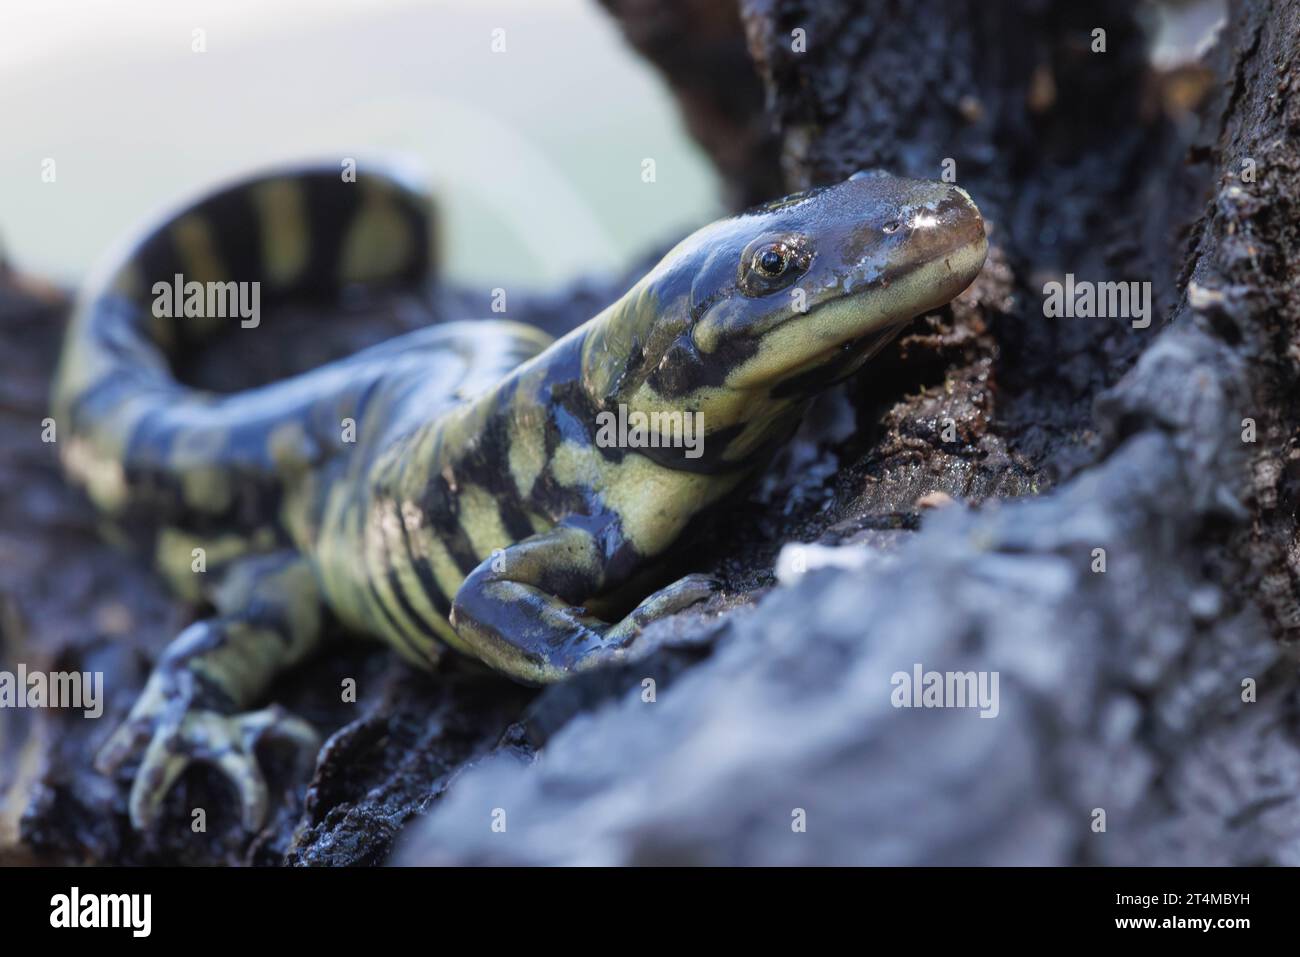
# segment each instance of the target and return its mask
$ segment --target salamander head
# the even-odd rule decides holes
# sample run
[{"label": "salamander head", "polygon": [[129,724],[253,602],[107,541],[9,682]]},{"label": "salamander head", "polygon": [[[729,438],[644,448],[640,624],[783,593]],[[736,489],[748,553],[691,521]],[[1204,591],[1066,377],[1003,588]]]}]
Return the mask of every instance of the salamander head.
[{"label": "salamander head", "polygon": [[683,242],[596,323],[584,349],[584,381],[601,404],[621,402],[645,411],[675,408],[704,410],[709,431],[732,427],[765,411],[776,398],[805,398],[853,372],[908,321],[951,300],[973,281],[985,261],[987,243],[982,218],[966,191],[943,183],[899,178],[882,173],[859,173],[842,183],[777,200],[699,230]]}]

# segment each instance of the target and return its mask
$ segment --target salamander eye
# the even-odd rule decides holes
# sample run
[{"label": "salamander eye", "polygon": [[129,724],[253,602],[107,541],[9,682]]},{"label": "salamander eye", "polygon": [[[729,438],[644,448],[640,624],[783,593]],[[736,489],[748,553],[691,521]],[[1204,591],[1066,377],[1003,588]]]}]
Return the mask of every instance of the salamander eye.
[{"label": "salamander eye", "polygon": [[882,229],[885,234],[893,234],[899,229],[901,224],[896,220],[890,220],[883,225]]},{"label": "salamander eye", "polygon": [[812,255],[811,248],[802,237],[792,236],[775,239],[769,238],[755,241],[742,253],[738,277],[740,288],[744,295],[752,297],[766,295],[784,288],[794,281],[808,268]]},{"label": "salamander eye", "polygon": [[756,253],[753,263],[755,269],[770,278],[778,277],[784,272],[788,264],[788,256],[780,247],[769,247]]}]

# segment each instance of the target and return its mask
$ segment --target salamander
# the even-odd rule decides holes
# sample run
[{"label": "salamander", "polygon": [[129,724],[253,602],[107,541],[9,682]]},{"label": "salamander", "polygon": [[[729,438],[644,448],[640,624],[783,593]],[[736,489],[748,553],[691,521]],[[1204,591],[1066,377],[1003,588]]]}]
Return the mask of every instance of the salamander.
[{"label": "salamander", "polygon": [[[136,769],[127,806],[133,826],[145,830],[159,818],[165,795],[192,761],[214,764],[236,787],[244,827],[257,828],[268,810],[267,788],[253,749],[267,735],[313,749],[319,740],[310,724],[274,705],[258,708],[275,676],[313,655],[329,622],[386,642],[416,666],[431,668],[449,648],[522,683],[543,684],[634,654],[645,625],[709,597],[719,584],[696,573],[662,586],[698,518],[756,476],[793,432],[815,394],[857,372],[908,320],[951,301],[975,279],[988,250],[983,221],[969,194],[956,186],[871,172],[771,202],[701,228],[680,243],[618,300],[559,340],[512,320],[449,321],[411,332],[295,377],[225,395],[180,383],[172,363],[221,328],[249,338],[259,334],[200,295],[180,306],[168,290],[254,288],[261,306],[331,300],[355,285],[417,288],[429,281],[434,250],[432,203],[408,178],[375,169],[346,182],[335,166],[276,170],[219,188],[139,232],[92,274],[76,304],[55,380],[52,401],[63,467],[120,535],[146,552],[175,590],[213,610],[181,632],[163,653],[129,716],[96,754],[100,772]],[[664,427],[688,414],[701,424],[700,443],[600,441],[601,412]]]}]

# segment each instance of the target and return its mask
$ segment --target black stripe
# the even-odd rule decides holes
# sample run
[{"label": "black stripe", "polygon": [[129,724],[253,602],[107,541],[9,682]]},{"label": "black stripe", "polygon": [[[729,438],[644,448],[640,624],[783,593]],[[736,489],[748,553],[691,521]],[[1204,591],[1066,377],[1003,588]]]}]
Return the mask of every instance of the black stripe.
[{"label": "black stripe", "polygon": [[425,649],[421,649],[413,643],[404,630],[396,620],[380,594],[370,573],[369,567],[367,567],[367,587],[383,617],[389,625],[391,630],[404,647],[415,653],[416,657],[429,661],[433,660]]},{"label": "black stripe", "polygon": [[199,206],[196,211],[211,225],[217,256],[225,266],[227,278],[237,281],[263,281],[265,272],[265,265],[261,219],[251,200],[251,191],[245,187],[236,187],[213,197]]},{"label": "black stripe", "polygon": [[[389,548],[385,547],[384,554],[386,565],[386,577],[390,588],[404,613],[415,622],[421,632],[439,644],[441,640],[438,633],[413,606],[404,590]],[[390,501],[386,504],[391,508],[398,525],[402,529],[403,543],[409,561],[409,543],[406,539],[405,528],[395,502]]]},{"label": "black stripe", "polygon": [[498,517],[509,536],[512,542],[518,542],[535,534],[532,525],[524,511],[512,496],[499,496],[497,500]]},{"label": "black stripe", "polygon": [[403,588],[397,572],[390,561],[386,579],[401,609],[415,624],[420,632],[438,644],[442,642],[441,637],[434,627],[413,607]]},{"label": "black stripe", "polygon": [[[452,493],[446,479],[441,472],[429,476],[419,503],[424,514],[429,517],[432,529],[449,553],[462,575],[468,576],[481,562],[460,522],[460,502]],[[428,463],[443,462],[443,435],[440,429]]]},{"label": "black stripe", "polygon": [[419,581],[424,590],[426,596],[436,611],[450,624],[451,601],[438,584],[427,559],[422,556],[416,556],[412,547],[408,530],[404,522],[399,522],[401,528],[403,544],[407,558]]},{"label": "black stripe", "polygon": [[308,230],[311,240],[307,265],[302,274],[298,291],[307,294],[333,293],[340,285],[340,268],[344,243],[362,204],[361,183],[342,181],[341,172],[332,176],[319,174],[306,177],[302,180],[308,224]]}]

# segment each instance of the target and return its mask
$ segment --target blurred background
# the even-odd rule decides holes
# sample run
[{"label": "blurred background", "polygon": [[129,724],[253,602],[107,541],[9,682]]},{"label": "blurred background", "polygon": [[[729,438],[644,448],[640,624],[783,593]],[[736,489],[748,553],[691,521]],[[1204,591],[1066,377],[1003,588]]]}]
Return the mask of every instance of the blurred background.
[{"label": "blurred background", "polygon": [[[0,245],[17,269],[74,284],[106,246],[148,214],[228,176],[266,163],[303,158],[405,155],[425,168],[441,209],[444,275],[473,284],[560,284],[579,275],[625,268],[650,245],[684,232],[720,213],[717,176],[685,131],[660,76],[627,47],[609,15],[590,0],[139,0],[126,4],[79,0],[5,0],[0,6]],[[655,183],[642,182],[643,159],[655,159]],[[42,182],[42,163],[54,159],[55,183]],[[493,52],[493,30],[503,29],[505,52]],[[207,52],[192,51],[199,29]]]}]

